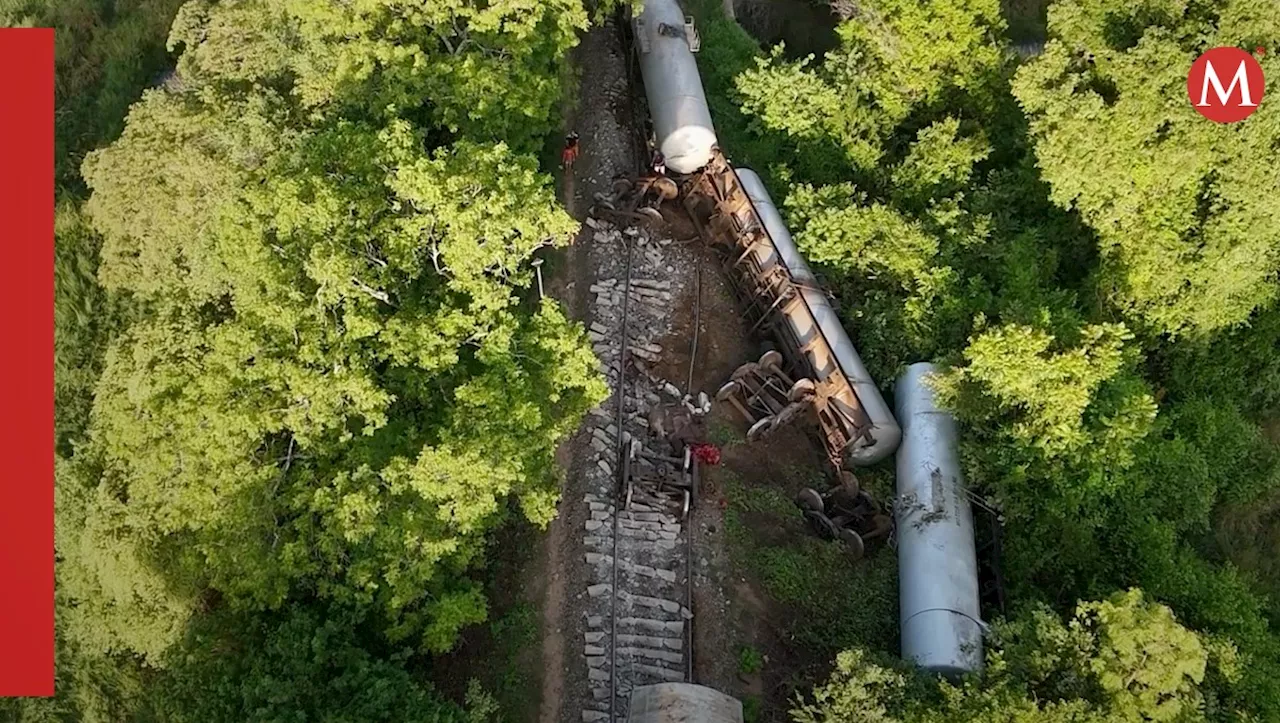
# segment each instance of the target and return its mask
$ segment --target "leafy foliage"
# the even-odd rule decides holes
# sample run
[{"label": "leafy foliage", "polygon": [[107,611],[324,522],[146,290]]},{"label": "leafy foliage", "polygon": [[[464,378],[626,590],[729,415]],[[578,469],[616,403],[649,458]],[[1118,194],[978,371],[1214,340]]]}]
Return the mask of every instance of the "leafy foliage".
[{"label": "leafy foliage", "polygon": [[[162,690],[154,692],[155,714],[161,720],[210,722],[254,720],[286,722],[320,719],[336,721],[411,721],[423,723],[463,723],[470,720],[459,706],[439,701],[430,688],[418,682],[400,663],[406,655],[367,650],[360,644],[358,630],[364,622],[358,612],[342,608],[291,609],[280,614],[235,620],[212,617],[192,632],[192,640],[169,663]],[[227,638],[227,631],[235,631],[234,638]]]},{"label": "leafy foliage", "polygon": [[[894,0],[860,7],[859,19],[838,26],[839,46],[817,64],[812,57],[793,62],[785,61],[780,52],[757,60],[757,67],[739,75],[735,81],[745,110],[770,130],[783,132],[817,159],[821,151],[835,151],[853,170],[872,174],[885,156],[895,131],[919,108],[938,104],[952,94],[971,94],[979,103],[989,92],[990,73],[1005,62],[996,40],[1003,27],[997,3],[980,0],[960,0],[927,4]],[[840,168],[799,168],[812,176]]]},{"label": "leafy foliage", "polygon": [[[94,192],[86,209],[104,239],[101,278],[108,291],[131,294],[149,311],[111,346],[97,391],[90,453],[97,467],[76,466],[87,489],[83,530],[118,542],[110,555],[81,555],[85,576],[68,577],[67,588],[78,599],[103,600],[106,578],[128,587],[129,606],[112,605],[74,626],[104,647],[146,654],[153,662],[175,639],[196,598],[174,591],[214,589],[233,610],[275,610],[304,590],[351,609],[376,612],[385,638],[440,652],[451,647],[461,627],[485,619],[483,596],[463,573],[481,560],[483,533],[502,518],[502,500],[513,495],[536,522],[550,519],[556,486],[550,452],[604,392],[579,330],[551,303],[526,311],[514,295],[531,280],[525,261],[538,247],[566,244],[577,227],[555,203],[548,179],[520,149],[548,128],[557,65],[582,21],[580,7],[547,3],[406,8],[390,2],[346,8],[266,2],[213,5],[184,5],[172,33],[183,91],[149,91],[132,111],[120,141],[86,159],[84,174]],[[477,109],[469,100],[480,84],[517,84],[537,95],[502,94],[503,106]],[[429,98],[426,117],[397,110],[419,96]],[[479,139],[515,128],[510,143]],[[429,140],[444,130],[457,136],[433,148]]]},{"label": "leafy foliage", "polygon": [[[1095,492],[1110,492],[1120,473],[1133,463],[1133,445],[1147,434],[1156,412],[1155,403],[1142,381],[1132,374],[1133,352],[1124,350],[1124,341],[1132,338],[1122,324],[1103,324],[1081,328],[1078,347],[1056,350],[1053,336],[1028,326],[1008,325],[991,329],[974,338],[964,352],[965,365],[956,367],[935,381],[943,403],[951,407],[972,427],[975,481],[996,492],[996,499],[1009,499],[1012,515],[1029,512],[1018,507],[1024,501],[1039,509],[1033,498],[1046,492],[1041,485],[1046,480],[1068,496],[1081,494],[1091,486],[1100,487]],[[1089,477],[1058,478],[1068,468],[1089,471]],[[1017,474],[998,479],[988,475],[1015,469]],[[1021,487],[1029,483],[1039,486],[1038,490]]]},{"label": "leafy foliage", "polygon": [[[165,720],[403,720],[410,709],[423,720],[457,720],[461,714],[411,678],[407,656],[451,649],[461,629],[487,618],[485,595],[469,573],[483,564],[486,534],[517,509],[538,525],[554,516],[558,481],[551,451],[605,392],[581,329],[552,302],[528,302],[532,253],[568,242],[576,231],[533,155],[555,123],[566,53],[587,21],[579,2],[305,4],[286,0],[196,1],[147,18],[164,26],[149,42],[164,57],[163,33],[176,12],[167,48],[178,56],[176,75],[142,95],[119,125],[77,148],[120,137],[87,157],[81,170],[93,196],[59,211],[59,439],[70,459],[59,462],[58,519],[61,648],[79,655],[73,673],[147,676],[158,692],[144,700],[135,688],[111,690],[105,719],[153,715]],[[93,720],[90,704],[67,698],[60,709]],[[473,714],[493,708],[477,695]],[[82,143],[60,124],[59,139]]]},{"label": "leafy foliage", "polygon": [[[1280,186],[1280,172],[1258,152],[1280,140],[1280,113],[1264,106],[1246,123],[1227,126],[1204,121],[1184,99],[1187,68],[1202,50],[1216,46],[1271,47],[1280,35],[1280,4],[1226,1],[1209,10],[1190,2],[1113,3],[1106,0],[1075,0],[1055,5],[1049,13],[1049,40],[1042,55],[1019,71],[1014,91],[1029,116],[1039,164],[1058,204],[1076,209],[1098,234],[1102,263],[1098,270],[1100,291],[1121,311],[1160,333],[1202,333],[1238,324],[1274,300],[1280,262],[1274,189]],[[1280,73],[1280,64],[1269,54],[1260,58],[1265,73]]]},{"label": "leafy foliage", "polygon": [[1032,608],[996,628],[984,673],[956,684],[923,679],[921,675],[879,666],[858,648],[840,653],[830,680],[814,690],[811,698],[799,698],[791,716],[798,723],[821,723],[826,721],[942,723],[946,721],[1090,722],[1203,721],[1207,703],[1201,688],[1208,670],[1231,679],[1238,675],[1238,661],[1231,647],[1205,640],[1178,623],[1168,608],[1148,601],[1139,590],[1130,590],[1103,601],[1081,603],[1067,622],[1045,608]]}]

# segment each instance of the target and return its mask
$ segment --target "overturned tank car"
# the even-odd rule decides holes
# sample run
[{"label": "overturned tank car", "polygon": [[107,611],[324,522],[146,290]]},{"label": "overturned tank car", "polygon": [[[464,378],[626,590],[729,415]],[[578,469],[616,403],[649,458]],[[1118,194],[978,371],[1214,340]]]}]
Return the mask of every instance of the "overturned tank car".
[{"label": "overturned tank car", "polygon": [[836,470],[869,465],[887,458],[897,448],[902,432],[879,390],[864,365],[828,299],[792,239],[759,176],[749,169],[735,170],[717,153],[710,164],[682,189],[693,218],[706,217],[706,236],[725,247],[729,277],[748,304],[748,314],[756,328],[766,327],[777,340],[792,377],[777,374],[784,368],[780,358],[769,368],[763,358],[756,368],[768,372],[789,401],[803,400],[812,405],[817,415],[824,447]]},{"label": "overturned tank car", "polygon": [[712,158],[717,140],[694,55],[700,44],[693,20],[685,14],[676,0],[645,0],[642,13],[634,22],[634,36],[657,146],[665,158],[668,169],[678,174],[692,173],[704,167]]},{"label": "overturned tank car", "polygon": [[932,364],[920,363],[909,366],[897,382],[895,398],[905,434],[897,458],[897,544],[899,564],[901,656],[930,671],[953,677],[980,670],[982,663],[982,635],[985,627],[980,618],[978,570],[970,500],[966,492],[958,456],[956,421],[948,412],[939,408],[925,379],[936,370]]}]

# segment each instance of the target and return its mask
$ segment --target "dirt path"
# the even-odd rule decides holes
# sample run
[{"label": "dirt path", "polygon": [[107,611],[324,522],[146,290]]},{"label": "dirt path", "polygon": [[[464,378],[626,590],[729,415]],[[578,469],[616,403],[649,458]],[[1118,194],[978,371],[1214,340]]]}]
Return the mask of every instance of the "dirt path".
[{"label": "dirt path", "polygon": [[[563,699],[565,666],[565,640],[563,624],[560,619],[566,604],[566,591],[565,578],[559,573],[565,567],[564,551],[568,543],[568,526],[562,518],[557,518],[551,525],[544,546],[544,563],[541,568],[549,574],[542,606],[542,687],[538,717],[539,723],[557,723]],[[561,461],[562,468],[569,465]]]},{"label": "dirt path", "polygon": [[[583,607],[579,591],[588,573],[580,557],[575,530],[581,530],[589,512],[579,485],[589,446],[580,432],[558,449],[557,460],[566,477],[558,516],[552,523],[544,543],[541,568],[547,576],[542,607],[542,689],[538,723],[579,723],[579,710],[570,704],[586,686],[586,671],[580,660],[580,632]],[[611,20],[588,31],[572,57],[581,79],[575,108],[565,118],[565,132],[576,130],[580,135],[580,154],[572,170],[562,181],[561,197],[567,209],[582,221],[596,192],[607,191],[614,175],[635,173],[637,160],[633,135],[634,112],[631,104],[625,53],[615,24]],[[564,261],[548,285],[548,293],[563,302],[572,318],[584,320],[588,311],[589,287],[594,281],[594,268],[590,258],[591,229],[584,226],[583,233],[567,252]]]}]

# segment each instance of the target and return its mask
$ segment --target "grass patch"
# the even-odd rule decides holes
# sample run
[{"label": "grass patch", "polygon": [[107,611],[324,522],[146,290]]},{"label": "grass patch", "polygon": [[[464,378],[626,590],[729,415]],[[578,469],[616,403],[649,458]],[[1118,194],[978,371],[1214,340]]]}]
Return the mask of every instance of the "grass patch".
[{"label": "grass patch", "polygon": [[462,639],[449,654],[425,658],[422,670],[442,696],[455,701],[468,700],[468,706],[486,711],[483,723],[529,723],[537,719],[543,679],[541,648],[542,598],[529,589],[533,581],[545,575],[538,558],[543,532],[524,520],[509,520],[490,541],[484,579],[485,595],[489,605],[487,622],[464,630]]},{"label": "grass patch", "polygon": [[536,719],[539,702],[541,679],[534,668],[540,659],[539,611],[532,603],[518,602],[493,618],[489,624],[468,633],[459,649],[446,660],[433,662],[433,683],[448,697],[465,700],[468,708],[483,713],[479,720],[495,723],[525,723]]},{"label": "grass patch", "polygon": [[537,610],[531,603],[523,602],[516,605],[504,615],[491,623],[491,633],[495,639],[505,641],[512,647],[520,649],[530,646],[538,641]]},{"label": "grass patch", "polygon": [[738,661],[738,668],[739,672],[745,675],[753,675],[763,670],[764,658],[758,649],[752,646],[744,646],[739,650]]},{"label": "grass patch", "polygon": [[759,695],[750,695],[745,697],[742,702],[743,706],[743,717],[744,723],[754,723],[760,720],[762,711],[762,701]]},{"label": "grass patch", "polygon": [[717,418],[711,420],[708,432],[709,442],[723,450],[739,446],[745,442],[745,434],[735,425],[722,419]]},{"label": "grass patch", "polygon": [[898,597],[896,555],[885,547],[859,561],[851,560],[843,545],[814,537],[808,530],[786,491],[777,486],[747,483],[732,474],[724,474],[721,483],[728,499],[724,525],[734,563],[757,579],[766,594],[785,609],[784,622],[788,636],[805,652],[829,657],[839,651],[854,645],[894,654],[898,646]]},{"label": "grass patch", "polygon": [[522,601],[490,624],[490,633],[494,646],[495,675],[491,689],[504,721],[522,721],[531,719],[531,711],[537,710],[539,692],[539,681],[527,671],[527,656],[522,654],[537,647],[539,643],[538,611],[532,604]]},{"label": "grass patch", "polygon": [[770,486],[751,486],[743,484],[739,479],[733,477],[725,481],[726,489],[732,509],[739,512],[758,513],[784,516],[792,514],[796,509],[791,499],[780,489]]}]

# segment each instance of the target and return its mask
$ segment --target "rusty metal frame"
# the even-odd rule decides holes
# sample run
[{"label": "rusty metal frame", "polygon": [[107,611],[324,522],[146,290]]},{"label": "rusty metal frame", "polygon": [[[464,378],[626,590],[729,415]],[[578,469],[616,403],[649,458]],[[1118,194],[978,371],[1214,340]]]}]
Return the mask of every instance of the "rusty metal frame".
[{"label": "rusty metal frame", "polygon": [[[799,281],[792,277],[784,263],[762,270],[754,261],[753,249],[760,243],[773,243],[761,219],[734,169],[718,150],[705,168],[687,179],[680,190],[685,208],[705,242],[718,250],[730,285],[745,305],[747,319],[753,331],[765,326],[779,343],[791,376],[813,378],[819,391],[814,400],[821,431],[820,437],[827,454],[836,470],[843,468],[844,450],[860,439],[870,436],[871,423],[864,410],[839,399],[841,389],[848,389],[847,397],[856,401],[858,397],[838,366],[821,377],[784,317],[804,302]],[[704,221],[696,205],[699,199],[708,199],[712,206],[710,216]],[[820,331],[809,344],[829,344]]]}]

